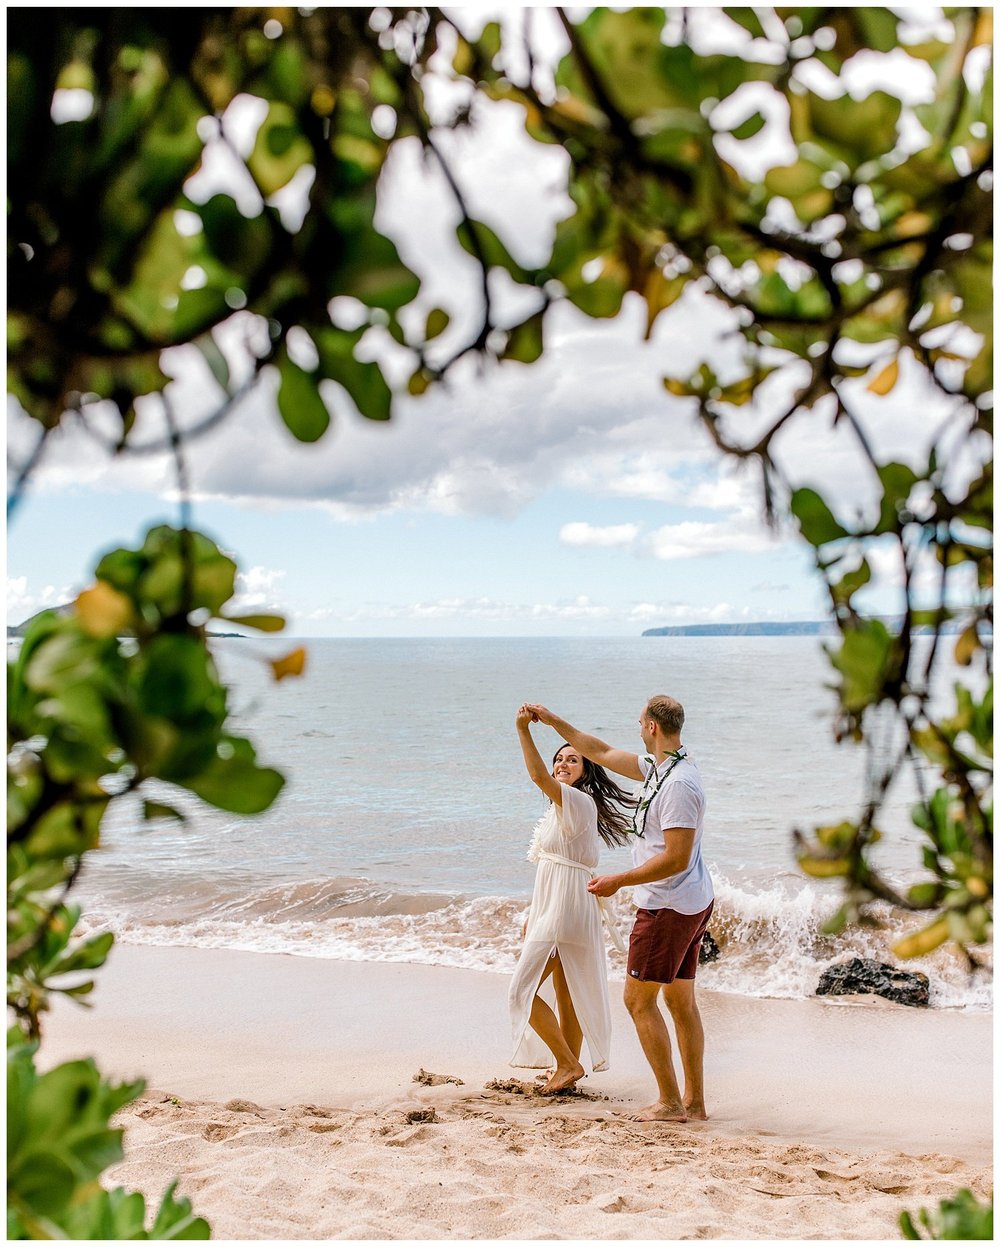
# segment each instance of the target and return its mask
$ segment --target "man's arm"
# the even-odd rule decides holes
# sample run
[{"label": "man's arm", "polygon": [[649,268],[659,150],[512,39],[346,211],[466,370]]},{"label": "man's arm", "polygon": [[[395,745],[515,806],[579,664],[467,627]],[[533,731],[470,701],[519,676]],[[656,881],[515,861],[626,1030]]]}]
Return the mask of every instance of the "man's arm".
[{"label": "man's arm", "polygon": [[637,754],[614,748],[595,736],[580,731],[545,707],[537,704],[528,704],[528,709],[543,723],[553,728],[568,743],[593,762],[632,780],[642,780],[643,776]]},{"label": "man's arm", "polygon": [[665,850],[640,866],[615,875],[596,877],[588,883],[588,890],[602,897],[611,896],[621,888],[655,882],[680,873],[686,869],[689,863],[696,833],[694,828],[671,828],[663,830]]}]

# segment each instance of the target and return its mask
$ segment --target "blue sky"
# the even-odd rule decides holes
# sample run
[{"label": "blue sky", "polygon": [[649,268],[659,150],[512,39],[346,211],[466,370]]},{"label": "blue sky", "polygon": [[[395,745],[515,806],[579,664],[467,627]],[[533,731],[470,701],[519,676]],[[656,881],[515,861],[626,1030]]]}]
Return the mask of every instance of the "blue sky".
[{"label": "blue sky", "polygon": [[[820,618],[826,604],[807,549],[787,525],[774,534],[763,525],[758,478],[720,459],[688,402],[663,391],[663,375],[683,376],[708,359],[720,376],[740,366],[732,326],[707,296],[691,290],[658,320],[650,342],[643,342],[644,308],[634,294],[614,322],[591,322],[568,306],[553,307],[546,319],[546,352],[539,364],[479,368],[464,360],[446,386],[415,401],[404,394],[388,427],[365,422],[335,386],[326,394],[334,416],[331,432],[316,447],[299,447],[281,426],[269,377],[222,427],[189,447],[194,522],[239,559],[241,605],[284,610],[297,635],[632,635],[659,624]],[[163,455],[112,461],[79,427],[58,432],[8,533],[8,617],[13,622],[79,592],[103,549],[139,541],[148,525],[178,518],[173,464]],[[475,215],[494,227],[524,264],[544,260],[557,221],[571,209],[561,190],[565,154],[530,142],[514,105],[481,106],[470,131],[441,135]],[[380,188],[379,221],[425,286],[411,313],[415,325],[442,302],[455,313],[442,347],[455,343],[478,317],[477,273],[454,239],[455,212],[439,174],[420,159],[415,139],[397,146]],[[783,430],[774,447],[791,482],[822,488],[846,519],[875,505],[875,480],[850,436],[822,406]],[[899,385],[880,399],[855,382],[853,398],[877,451],[914,463],[947,420],[940,399],[926,392],[904,351]],[[199,355],[181,348],[166,354],[174,406],[183,422],[194,423],[220,399]],[[212,143],[187,189],[195,200],[227,190],[248,215],[259,210],[224,144]],[[736,411],[730,433],[747,442],[781,407],[798,378],[792,371],[768,380],[755,405]],[[899,573],[888,548],[871,555],[877,582],[862,604],[874,612],[897,610]],[[239,312],[215,334],[235,376],[246,370],[242,342],[260,328]],[[260,109],[233,105],[226,128],[236,147],[249,151]],[[9,448],[15,464],[27,453],[35,430],[9,408]],[[385,331],[371,329],[362,348],[395,367]],[[439,82],[430,100],[444,115],[455,104],[454,87]],[[878,371],[891,347],[859,347],[858,360]],[[498,282],[497,306],[513,315],[518,295]],[[293,218],[305,186],[279,193]],[[142,412],[148,435],[155,433],[156,412]],[[782,136],[772,136],[774,158],[782,158]]]}]

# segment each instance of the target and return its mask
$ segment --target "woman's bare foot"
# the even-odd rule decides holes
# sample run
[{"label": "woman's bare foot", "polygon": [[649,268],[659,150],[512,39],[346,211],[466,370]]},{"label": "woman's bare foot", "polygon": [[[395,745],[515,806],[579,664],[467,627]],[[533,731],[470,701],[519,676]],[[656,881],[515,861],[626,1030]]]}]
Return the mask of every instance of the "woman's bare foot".
[{"label": "woman's bare foot", "polygon": [[541,1089],[542,1094],[550,1095],[573,1089],[577,1081],[585,1075],[584,1067],[578,1063],[573,1067],[563,1069],[557,1068]]},{"label": "woman's bare foot", "polygon": [[688,1121],[688,1115],[683,1105],[667,1105],[658,1101],[633,1113],[622,1114],[627,1120],[642,1122],[657,1121],[682,1123]]},{"label": "woman's bare foot", "polygon": [[693,1102],[684,1106],[686,1114],[690,1120],[707,1121],[708,1115],[703,1103],[695,1103]]}]

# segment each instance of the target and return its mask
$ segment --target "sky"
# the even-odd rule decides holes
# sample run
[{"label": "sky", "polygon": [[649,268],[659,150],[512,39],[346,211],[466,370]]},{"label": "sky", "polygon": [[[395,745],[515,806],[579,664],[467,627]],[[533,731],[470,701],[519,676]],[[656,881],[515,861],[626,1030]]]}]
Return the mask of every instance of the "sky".
[{"label": "sky", "polygon": [[[241,568],[238,607],[280,609],[299,636],[626,636],[659,625],[823,618],[827,602],[809,550],[787,523],[772,531],[763,520],[759,475],[722,459],[697,421],[691,402],[666,394],[661,381],[708,360],[721,375],[739,365],[731,324],[710,299],[693,290],[662,315],[645,343],[645,306],[631,294],[615,321],[591,321],[568,306],[556,306],[545,317],[545,355],[536,365],[461,363],[442,386],[417,399],[399,397],[388,426],[363,420],[336,386],[327,391],[334,423],[320,444],[303,448],[281,425],[269,376],[224,424],[189,447],[194,523],[232,553]],[[8,622],[70,599],[92,580],[92,567],[105,549],[140,542],[147,527],[180,518],[174,465],[166,455],[113,460],[77,426],[57,433],[8,530],[7,573]],[[441,136],[476,217],[492,225],[525,264],[544,260],[557,220],[569,214],[563,152],[531,143],[512,104],[479,107],[470,132]],[[380,188],[378,221],[425,283],[411,323],[442,302],[457,311],[441,349],[456,343],[478,315],[477,272],[453,238],[457,215],[439,175],[408,140],[395,149]],[[791,481],[827,491],[845,518],[872,511],[876,485],[849,434],[821,407],[782,433],[776,450]],[[890,395],[878,398],[856,383],[854,397],[877,450],[911,462],[944,425],[947,413],[904,356],[900,381]],[[187,423],[211,410],[219,395],[195,350],[178,348],[164,357],[175,407]],[[187,190],[195,201],[226,189],[249,215],[260,208],[220,144],[213,143]],[[740,410],[733,434],[748,440],[777,410],[797,378],[790,372],[767,381],[756,404]],[[876,582],[860,603],[875,613],[899,609],[899,576],[887,546],[873,552]],[[239,312],[216,335],[236,375],[245,368],[241,343],[260,328]],[[9,405],[8,455],[16,465],[30,449],[35,429]],[[247,151],[260,115],[246,102],[227,114],[227,129]],[[781,158],[783,131],[777,116],[748,160]],[[362,346],[399,370],[381,330],[372,329]],[[515,315],[519,296],[498,279],[493,291],[503,313]],[[281,208],[294,220],[306,187],[299,183],[281,194]],[[444,114],[454,102],[453,88],[440,82],[433,103]],[[559,35],[544,34],[558,53]],[[877,363],[878,346],[862,357]]]}]

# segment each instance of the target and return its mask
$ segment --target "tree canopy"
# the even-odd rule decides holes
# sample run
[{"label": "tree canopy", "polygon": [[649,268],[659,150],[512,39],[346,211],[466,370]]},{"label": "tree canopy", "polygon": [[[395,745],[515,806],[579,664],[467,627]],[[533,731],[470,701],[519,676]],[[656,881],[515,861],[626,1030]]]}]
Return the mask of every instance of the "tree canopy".
[{"label": "tree canopy", "polygon": [[[813,554],[840,635],[829,651],[839,736],[870,751],[868,787],[840,824],[798,831],[798,859],[808,874],[844,880],[844,903],[830,929],[861,918],[874,898],[926,913],[930,921],[897,948],[906,957],[953,939],[972,961],[992,926],[992,10],[949,7],[921,26],[886,8],[595,9],[582,18],[559,10],[525,10],[486,24],[456,9],[173,9],[135,8],[12,11],[9,23],[8,392],[38,429],[34,451],[15,467],[14,508],[60,424],[80,423],[119,457],[172,448],[182,492],[199,433],[239,414],[239,403],[267,371],[278,375],[277,415],[300,442],[317,442],[345,402],[367,419],[389,420],[402,393],[418,398],[468,355],[524,366],[544,354],[549,309],[565,300],[591,318],[614,318],[628,297],[643,301],[648,332],[697,294],[716,302],[742,347],[723,368],[701,360],[688,376],[664,376],[664,421],[697,418],[720,453],[758,466],[765,513],[792,519]],[[109,940],[71,941],[76,912],[65,899],[111,801],[153,779],[184,787],[219,807],[252,813],[272,802],[282,782],[227,725],[227,704],[205,633],[212,617],[229,617],[236,568],[214,543],[192,530],[185,506],[179,527],[153,529],[140,549],[106,553],[70,615],[39,619],[10,670],[9,999],[30,1042],[59,975],[99,966]],[[513,242],[471,215],[462,177],[440,139],[450,127],[475,131],[481,109],[514,104],[532,141],[564,150],[570,213],[558,223],[549,257],[535,268],[517,262]],[[416,143],[443,174],[459,216],[455,240],[476,262],[477,316],[456,342],[465,292],[416,316],[422,285],[376,220],[379,184],[393,148]],[[14,1035],[24,1129],[13,1171],[16,1234],[83,1225],[72,1197],[75,1162],[52,1152],[28,1045]],[[790,481],[779,453],[785,431],[810,417],[849,428],[880,503],[871,514],[846,514],[838,498]],[[922,793],[913,818],[925,835],[923,880],[902,891],[871,865],[880,807],[903,767],[913,767]],[[902,374],[917,377],[947,414],[935,436],[919,435],[907,463],[880,458],[867,426]],[[183,343],[198,348],[219,392],[213,414],[195,419],[174,407],[162,352]],[[864,616],[854,600],[873,579],[872,549],[891,549],[902,609],[894,624]],[[193,177],[222,148],[246,193],[194,194]],[[243,371],[231,374],[218,333],[236,315],[254,318]],[[949,647],[974,676],[943,708],[931,693]],[[94,1202],[90,1228],[133,1224],[135,1208]],[[260,119],[247,149],[234,138],[232,118],[251,107]],[[92,1091],[101,1121],[127,1094]],[[447,116],[428,89],[442,80],[451,86]],[[42,1154],[54,1196],[31,1184]],[[514,288],[525,311],[512,319],[502,292]],[[898,725],[891,751],[881,745],[886,714]],[[297,652],[276,667],[277,678],[302,669]],[[148,800],[147,817],[173,816],[170,806]],[[919,588],[928,560],[937,570],[932,591]],[[243,623],[274,631],[282,621],[266,616]]]}]

